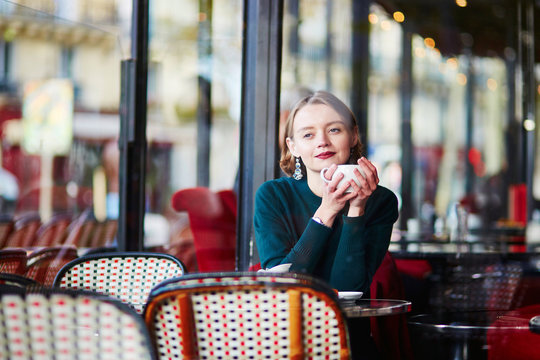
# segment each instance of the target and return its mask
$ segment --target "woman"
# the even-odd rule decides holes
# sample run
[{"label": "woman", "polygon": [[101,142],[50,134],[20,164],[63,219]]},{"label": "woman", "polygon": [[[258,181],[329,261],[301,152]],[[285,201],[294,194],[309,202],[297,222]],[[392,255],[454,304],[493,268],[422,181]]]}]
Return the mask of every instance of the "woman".
[{"label": "woman", "polygon": [[[319,91],[297,102],[287,120],[284,137],[287,146],[282,149],[280,165],[283,171],[291,177],[282,178],[265,182],[256,193],[254,223],[256,240],[262,268],[269,268],[282,263],[292,263],[290,271],[305,272],[327,281],[332,287],[342,291],[361,291],[368,293],[371,280],[388,248],[393,224],[398,218],[397,198],[391,191],[378,185],[379,180],[375,166],[360,154],[362,147],[359,140],[357,123],[350,109],[336,97],[328,92]],[[338,164],[358,164],[363,170],[365,177],[355,170],[360,186],[353,181],[337,186],[344,174],[339,173],[327,184],[320,176],[320,170],[327,167],[326,178],[331,179]],[[351,185],[353,192],[344,192]]]}]

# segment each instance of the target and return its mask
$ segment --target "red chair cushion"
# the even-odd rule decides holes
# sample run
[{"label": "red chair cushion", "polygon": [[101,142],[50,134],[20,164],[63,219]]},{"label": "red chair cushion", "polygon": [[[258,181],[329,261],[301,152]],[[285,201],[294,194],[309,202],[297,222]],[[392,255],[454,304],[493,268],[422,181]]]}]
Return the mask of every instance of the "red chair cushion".
[{"label": "red chair cushion", "polygon": [[519,360],[529,360],[540,359],[540,334],[535,334],[529,330],[529,319],[540,314],[540,304],[536,304],[520,308],[509,312],[497,318],[488,330],[487,334],[488,360],[504,360],[508,359]]},{"label": "red chair cushion", "polygon": [[231,271],[235,270],[236,246],[236,200],[232,191],[227,190],[216,193],[205,187],[181,189],[172,195],[171,204],[176,211],[187,211],[193,236],[199,272]]},{"label": "red chair cushion", "polygon": [[[378,348],[382,359],[413,359],[412,349],[409,337],[406,315],[402,314],[396,315],[370,318],[371,330],[374,341]],[[397,268],[393,258],[388,251],[373,278],[370,288],[371,297],[379,299],[405,299],[405,291]]]}]

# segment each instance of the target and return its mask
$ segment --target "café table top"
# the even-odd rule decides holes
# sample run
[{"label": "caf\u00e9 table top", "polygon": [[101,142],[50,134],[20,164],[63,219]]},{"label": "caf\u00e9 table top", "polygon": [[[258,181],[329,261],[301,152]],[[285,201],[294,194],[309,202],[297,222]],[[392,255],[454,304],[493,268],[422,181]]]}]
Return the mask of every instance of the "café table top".
[{"label": "caf\u00e9 table top", "polygon": [[350,318],[381,316],[386,316],[406,313],[411,311],[411,302],[405,300],[389,299],[357,299],[355,300],[344,300],[340,301],[341,306],[346,316]]},{"label": "caf\u00e9 table top", "polygon": [[532,317],[529,322],[529,327],[531,331],[535,333],[540,334],[540,315],[536,316]]},{"label": "caf\u00e9 table top", "polygon": [[487,330],[504,332],[511,330],[525,330],[524,326],[514,321],[512,317],[508,317],[508,321],[506,321],[507,311],[497,310],[485,310],[483,311],[449,311],[437,314],[423,314],[412,316],[408,321],[410,326],[423,328],[436,333],[441,333],[457,335],[464,335],[485,334]]},{"label": "caf\u00e9 table top", "polygon": [[464,253],[491,253],[536,252],[540,251],[540,241],[536,242],[527,242],[525,235],[525,226],[502,227],[493,225],[488,228],[483,228],[469,229],[468,233],[465,238],[459,240],[455,239],[450,240],[449,233],[419,232],[412,233],[405,231],[394,231],[390,248],[394,252],[421,252],[426,253],[431,252]]}]

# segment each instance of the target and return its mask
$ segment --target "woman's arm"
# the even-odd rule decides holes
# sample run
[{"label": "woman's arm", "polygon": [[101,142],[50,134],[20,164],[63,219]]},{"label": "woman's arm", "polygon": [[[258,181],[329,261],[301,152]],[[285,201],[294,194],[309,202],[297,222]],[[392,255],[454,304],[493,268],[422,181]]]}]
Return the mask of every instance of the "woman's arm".
[{"label": "woman's arm", "polygon": [[393,226],[398,216],[397,199],[395,195],[387,189],[379,187],[374,194],[373,199],[367,202],[365,215],[357,217],[344,217],[343,228],[330,279],[332,286],[340,290],[347,290],[368,291],[372,278],[388,249]]},{"label": "woman's arm", "polygon": [[332,229],[326,227],[312,220],[308,209],[294,211],[291,204],[298,195],[285,191],[272,182],[266,182],[256,192],[254,221],[255,237],[262,268],[272,267],[281,263],[292,263],[291,271],[312,273],[318,261],[323,254]]}]

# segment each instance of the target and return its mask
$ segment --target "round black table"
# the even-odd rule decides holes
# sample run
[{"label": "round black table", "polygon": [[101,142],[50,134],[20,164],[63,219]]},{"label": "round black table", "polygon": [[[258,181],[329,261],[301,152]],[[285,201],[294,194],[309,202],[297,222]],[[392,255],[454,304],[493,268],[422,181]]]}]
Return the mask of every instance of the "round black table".
[{"label": "round black table", "polygon": [[348,318],[370,317],[377,316],[386,316],[406,313],[411,311],[411,302],[405,300],[385,299],[358,299],[354,300],[340,300],[341,307]]},{"label": "round black table", "polygon": [[530,331],[535,333],[540,334],[540,315],[536,316],[532,317],[529,322],[529,327]]},{"label": "round black table", "polygon": [[346,317],[349,334],[351,349],[352,360],[371,360],[380,358],[380,353],[371,335],[371,321],[373,317],[381,318],[381,317],[405,314],[411,310],[411,302],[403,300],[383,299],[364,299],[348,300],[340,299],[340,305]]},{"label": "round black table", "polygon": [[507,315],[507,311],[495,311],[485,310],[483,311],[449,311],[437,314],[423,314],[410,317],[408,323],[417,359],[450,359],[454,360],[463,359],[483,359],[487,357],[486,334],[490,331],[492,335],[501,334],[511,331],[524,331],[523,327],[511,322],[505,323],[499,321]]}]

